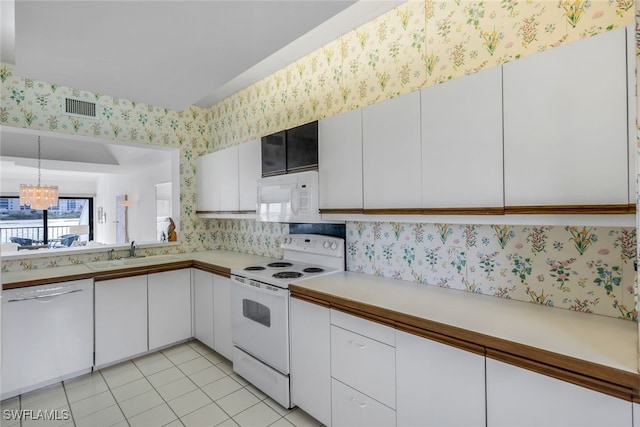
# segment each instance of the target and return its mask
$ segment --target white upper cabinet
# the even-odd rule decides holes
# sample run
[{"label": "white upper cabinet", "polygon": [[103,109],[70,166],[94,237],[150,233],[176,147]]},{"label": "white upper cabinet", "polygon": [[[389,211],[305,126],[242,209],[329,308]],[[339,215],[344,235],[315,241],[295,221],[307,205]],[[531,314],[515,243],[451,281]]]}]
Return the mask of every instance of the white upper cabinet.
[{"label": "white upper cabinet", "polygon": [[255,211],[257,203],[257,181],[261,176],[261,139],[258,138],[244,143],[238,146],[238,151],[239,201],[239,211]]},{"label": "white upper cabinet", "polygon": [[237,145],[219,151],[213,154],[217,154],[214,175],[214,180],[213,187],[219,189],[220,197],[220,211],[237,211],[239,208],[239,195],[238,190],[239,186],[238,163],[238,156],[239,148]]},{"label": "white upper cabinet", "polygon": [[422,150],[422,200],[424,208],[494,207],[503,208],[503,148],[502,125],[502,67],[495,67],[477,73],[452,80],[442,84],[430,86],[421,90]]},{"label": "white upper cabinet", "polygon": [[629,195],[627,121],[627,75],[625,27],[510,62],[503,66],[504,112],[505,206],[627,204]]},{"label": "white upper cabinet", "polygon": [[636,203],[637,193],[637,132],[636,122],[637,108],[636,81],[636,40],[635,25],[630,25],[626,27],[627,53],[627,77],[628,99],[628,137],[629,159],[629,197],[628,201],[631,205]]},{"label": "white upper cabinet", "polygon": [[198,197],[197,210],[204,213],[237,214],[241,211],[248,211],[255,212],[256,208],[257,188],[257,180],[261,175],[261,162],[260,139],[255,139],[242,144],[234,146],[205,155],[199,157],[197,167],[197,191]]},{"label": "white upper cabinet", "polygon": [[420,92],[416,91],[371,105],[363,108],[363,161],[364,209],[407,208],[421,208],[422,190],[421,163]]},{"label": "white upper cabinet", "polygon": [[219,189],[215,188],[216,153],[211,153],[198,157],[197,162],[197,168],[196,172],[197,178],[197,211],[213,211],[220,210],[220,198]]},{"label": "white upper cabinet", "polygon": [[321,209],[363,209],[362,144],[362,109],[356,109],[318,121],[319,191]]}]

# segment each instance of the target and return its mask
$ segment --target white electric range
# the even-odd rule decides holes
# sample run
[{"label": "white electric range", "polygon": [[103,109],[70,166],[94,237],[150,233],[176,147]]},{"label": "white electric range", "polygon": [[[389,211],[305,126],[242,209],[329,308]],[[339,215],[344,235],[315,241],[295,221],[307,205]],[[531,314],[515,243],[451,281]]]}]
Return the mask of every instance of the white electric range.
[{"label": "white electric range", "polygon": [[283,261],[264,263],[231,270],[232,290],[232,333],[234,346],[233,361],[233,369],[239,374],[286,408],[291,408],[289,382],[289,284],[345,270],[345,248],[344,239],[330,236],[307,234],[288,234],[281,237],[281,246],[284,251]]}]

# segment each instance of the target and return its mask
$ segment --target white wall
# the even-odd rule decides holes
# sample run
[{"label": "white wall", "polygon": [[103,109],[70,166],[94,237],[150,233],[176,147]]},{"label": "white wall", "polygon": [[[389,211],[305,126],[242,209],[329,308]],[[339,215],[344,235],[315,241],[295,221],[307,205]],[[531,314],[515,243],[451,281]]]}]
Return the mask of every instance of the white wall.
[{"label": "white wall", "polygon": [[108,244],[116,244],[116,196],[126,194],[132,203],[128,210],[128,233],[130,241],[143,242],[156,240],[156,216],[155,185],[171,181],[172,177],[171,161],[167,161],[129,174],[105,175],[99,181],[97,187],[97,196],[95,202],[95,208],[102,206],[107,216],[107,222],[103,224],[95,224],[95,240]]}]

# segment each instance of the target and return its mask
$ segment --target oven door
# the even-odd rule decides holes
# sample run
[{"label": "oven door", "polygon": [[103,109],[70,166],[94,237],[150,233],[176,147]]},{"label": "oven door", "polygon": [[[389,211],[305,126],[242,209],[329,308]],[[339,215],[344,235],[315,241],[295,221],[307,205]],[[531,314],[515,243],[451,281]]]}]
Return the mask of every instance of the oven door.
[{"label": "oven door", "polygon": [[266,364],[286,375],[289,375],[289,344],[288,307],[289,291],[284,289],[236,276],[232,276],[232,296],[231,300],[232,324],[232,333],[234,345]]}]

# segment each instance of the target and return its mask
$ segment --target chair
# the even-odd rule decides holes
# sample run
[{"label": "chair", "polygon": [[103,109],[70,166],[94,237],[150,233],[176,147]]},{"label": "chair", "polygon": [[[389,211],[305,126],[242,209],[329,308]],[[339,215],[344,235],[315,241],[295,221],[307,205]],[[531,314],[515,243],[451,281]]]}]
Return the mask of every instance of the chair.
[{"label": "chair", "polygon": [[77,234],[68,234],[60,236],[60,243],[62,246],[69,247],[71,246],[73,242],[79,239],[79,235]]},{"label": "chair", "polygon": [[20,246],[29,246],[33,245],[34,241],[33,239],[17,237],[10,237],[10,241],[13,243],[17,243]]}]

